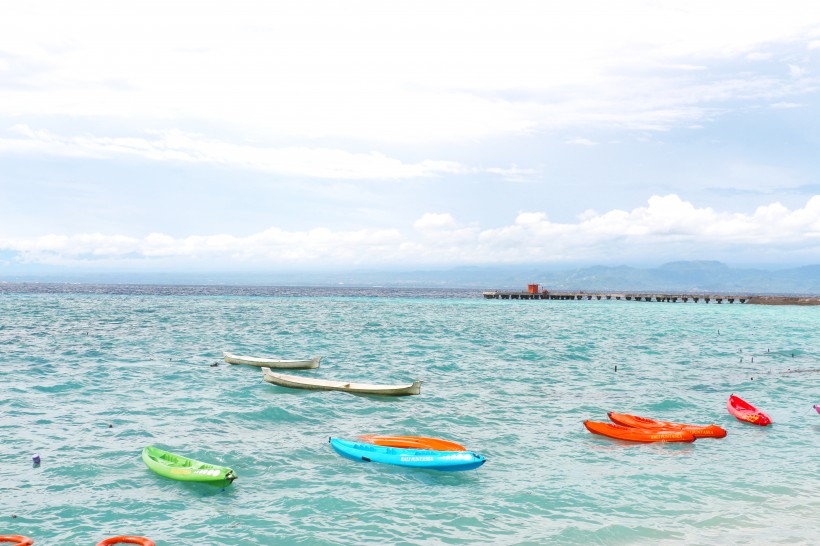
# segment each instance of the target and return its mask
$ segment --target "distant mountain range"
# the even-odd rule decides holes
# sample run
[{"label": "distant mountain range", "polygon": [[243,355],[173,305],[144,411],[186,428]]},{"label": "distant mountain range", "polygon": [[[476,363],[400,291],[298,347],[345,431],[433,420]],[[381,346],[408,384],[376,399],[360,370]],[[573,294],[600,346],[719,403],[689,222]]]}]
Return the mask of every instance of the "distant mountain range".
[{"label": "distant mountain range", "polygon": [[729,292],[736,293],[820,295],[820,265],[815,265],[779,270],[766,270],[746,268],[734,268],[717,261],[682,261],[669,263],[653,268],[641,268],[625,266],[593,266],[562,270],[538,266],[514,267],[464,267],[443,271],[418,272],[407,276],[406,280],[428,286],[475,287],[501,289],[525,289],[528,283],[539,283],[543,289],[556,290],[615,291],[631,291]]},{"label": "distant mountain range", "polygon": [[772,294],[798,294],[813,295],[820,294],[820,265],[816,265],[780,270],[768,270],[733,268],[717,261],[687,261],[668,263],[656,268],[642,269],[624,266],[616,267],[595,266],[544,275],[542,283],[557,289],[610,290],[659,290],[689,292],[718,292]]},{"label": "distant mountain range", "polygon": [[650,268],[623,266],[592,266],[559,270],[549,265],[489,266],[466,266],[447,269],[406,271],[398,270],[365,270],[297,272],[217,273],[56,273],[29,275],[0,276],[0,282],[64,282],[110,284],[162,284],[300,286],[373,286],[415,288],[457,288],[525,290],[528,283],[538,283],[546,290],[624,291],[728,292],[735,293],[820,295],[820,264],[779,270],[769,270],[731,267],[716,261],[681,261]]}]

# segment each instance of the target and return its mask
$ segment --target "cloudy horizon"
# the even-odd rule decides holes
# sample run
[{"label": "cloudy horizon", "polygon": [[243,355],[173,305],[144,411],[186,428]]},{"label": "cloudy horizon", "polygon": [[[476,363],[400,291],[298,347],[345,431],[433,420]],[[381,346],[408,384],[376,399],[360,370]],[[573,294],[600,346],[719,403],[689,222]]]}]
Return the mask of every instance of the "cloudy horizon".
[{"label": "cloudy horizon", "polygon": [[820,129],[820,14],[810,2],[706,2],[448,3],[315,2],[275,5],[265,2],[150,2],[128,5],[92,0],[67,4],[55,1],[9,6],[0,24],[0,264],[17,271],[32,267],[175,270],[346,267],[415,267],[533,263],[622,264],[702,259],[781,266],[820,263]]}]

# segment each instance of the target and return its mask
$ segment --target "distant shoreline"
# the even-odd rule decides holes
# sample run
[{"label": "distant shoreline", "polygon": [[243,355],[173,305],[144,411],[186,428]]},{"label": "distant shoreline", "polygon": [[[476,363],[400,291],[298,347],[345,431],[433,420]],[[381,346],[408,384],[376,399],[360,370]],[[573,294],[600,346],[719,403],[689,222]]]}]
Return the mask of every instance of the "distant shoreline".
[{"label": "distant shoreline", "polygon": [[404,266],[373,268],[340,267],[298,271],[285,268],[257,271],[90,271],[56,267],[27,271],[21,269],[22,265],[8,264],[0,268],[0,283],[73,283],[103,285],[233,286],[315,288],[470,290],[519,290],[536,281],[549,290],[611,292],[659,292],[804,297],[820,297],[820,264],[788,267],[784,269],[732,267],[717,261],[684,261],[664,264],[656,267],[604,266],[559,266],[546,264],[489,265],[448,267]]},{"label": "distant shoreline", "polygon": [[91,295],[186,296],[281,297],[389,297],[471,299],[510,299],[595,300],[657,301],[687,303],[709,303],[775,305],[820,305],[820,296],[809,294],[758,294],[740,292],[732,293],[634,290],[592,291],[551,291],[532,294],[526,291],[497,290],[483,291],[474,288],[425,286],[333,285],[302,285],[188,284],[51,282],[9,282],[0,280],[0,294]]}]

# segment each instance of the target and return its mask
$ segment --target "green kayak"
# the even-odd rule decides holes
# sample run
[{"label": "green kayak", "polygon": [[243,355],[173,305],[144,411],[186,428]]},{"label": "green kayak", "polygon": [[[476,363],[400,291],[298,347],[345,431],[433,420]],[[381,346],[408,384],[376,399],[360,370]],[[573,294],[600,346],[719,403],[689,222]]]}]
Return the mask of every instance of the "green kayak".
[{"label": "green kayak", "polygon": [[202,462],[162,450],[153,446],[146,446],[142,453],[142,458],[148,468],[160,475],[174,480],[205,483],[220,487],[225,487],[231,484],[237,477],[232,469],[225,467]]}]

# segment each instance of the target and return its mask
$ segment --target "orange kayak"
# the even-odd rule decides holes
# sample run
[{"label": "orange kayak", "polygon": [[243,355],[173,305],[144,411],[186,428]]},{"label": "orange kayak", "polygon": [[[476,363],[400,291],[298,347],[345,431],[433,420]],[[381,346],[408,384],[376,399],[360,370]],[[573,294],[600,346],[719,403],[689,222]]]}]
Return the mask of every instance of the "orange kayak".
[{"label": "orange kayak", "polygon": [[643,429],[628,427],[616,424],[600,422],[596,422],[587,420],[583,424],[591,433],[606,436],[611,438],[635,442],[649,443],[658,442],[694,442],[695,436],[690,432],[678,429]]},{"label": "orange kayak", "polygon": [[457,443],[435,438],[411,436],[362,435],[358,437],[361,441],[375,445],[391,447],[415,449],[423,449],[441,451],[466,451],[465,447]]},{"label": "orange kayak", "polygon": [[706,426],[660,421],[632,415],[609,412],[608,416],[613,423],[629,427],[651,430],[666,429],[674,429],[688,431],[696,438],[722,438],[727,435],[726,431],[722,428],[716,425],[710,425]]},{"label": "orange kayak", "polygon": [[6,543],[13,542],[12,546],[30,546],[34,544],[34,540],[26,536],[18,535],[2,535],[0,538],[0,542]]},{"label": "orange kayak", "polygon": [[727,403],[727,408],[730,414],[734,416],[739,420],[762,426],[767,426],[772,422],[770,417],[747,402],[732,394]]}]

